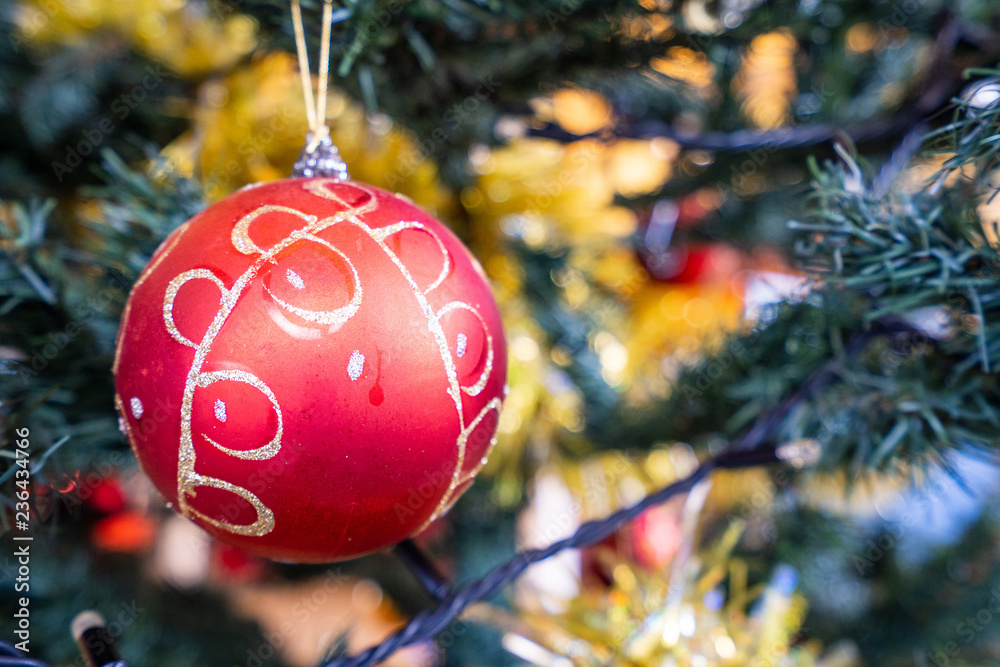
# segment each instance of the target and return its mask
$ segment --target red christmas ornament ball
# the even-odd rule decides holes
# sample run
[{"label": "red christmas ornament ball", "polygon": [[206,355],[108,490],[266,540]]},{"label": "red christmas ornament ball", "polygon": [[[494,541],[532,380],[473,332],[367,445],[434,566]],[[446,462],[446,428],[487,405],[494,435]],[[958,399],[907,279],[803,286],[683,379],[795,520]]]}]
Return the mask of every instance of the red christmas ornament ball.
[{"label": "red christmas ornament ball", "polygon": [[416,534],[447,511],[473,481],[493,444],[506,377],[506,348],[498,310],[480,265],[452,232],[403,197],[364,184],[327,178],[302,178],[251,186],[212,206],[171,233],[135,284],[124,313],[115,362],[117,404],[123,428],[144,471],[175,509],[223,541],[270,558],[325,563],[369,553]]}]

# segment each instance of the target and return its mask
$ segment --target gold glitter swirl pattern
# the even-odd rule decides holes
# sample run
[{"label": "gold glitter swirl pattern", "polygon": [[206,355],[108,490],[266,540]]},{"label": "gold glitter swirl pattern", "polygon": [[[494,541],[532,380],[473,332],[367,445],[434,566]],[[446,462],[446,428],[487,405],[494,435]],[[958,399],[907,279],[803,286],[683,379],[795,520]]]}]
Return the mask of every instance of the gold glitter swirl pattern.
[{"label": "gold glitter swirl pattern", "polygon": [[[340,308],[329,311],[315,311],[294,306],[277,297],[266,285],[265,289],[274,301],[284,309],[308,321],[324,324],[329,324],[333,328],[338,328],[355,314],[361,306],[362,288],[360,278],[356,269],[353,264],[345,254],[325,240],[310,234],[298,234],[300,240],[315,242],[327,248],[342,258],[352,273],[354,282],[353,287],[353,295],[348,304]],[[301,281],[296,274],[296,278]]]},{"label": "gold glitter swirl pattern", "polygon": [[163,305],[163,315],[166,327],[171,336],[180,343],[197,349],[198,344],[184,336],[177,328],[173,318],[173,306],[180,288],[189,281],[195,279],[207,279],[215,283],[220,288],[220,293],[224,296],[227,291],[224,284],[214,273],[207,269],[194,269],[182,273],[172,279],[167,288]]},{"label": "gold glitter swirl pattern", "polygon": [[[197,387],[206,388],[216,382],[223,381],[231,381],[244,383],[254,387],[266,396],[274,408],[277,418],[277,427],[275,436],[266,445],[250,450],[235,450],[223,446],[202,434],[205,439],[218,449],[231,456],[245,460],[253,460],[258,461],[267,460],[274,457],[280,449],[283,430],[283,421],[280,406],[274,393],[265,383],[251,373],[239,370],[224,370],[200,374],[194,383]],[[219,415],[220,411],[217,403],[216,414]],[[223,403],[221,413],[225,415]],[[220,420],[225,421],[225,417],[219,417]]]},{"label": "gold glitter swirl pattern", "polygon": [[[222,293],[221,306],[199,344],[195,346],[195,356],[186,379],[181,409],[181,431],[178,461],[178,509],[187,516],[197,516],[215,527],[242,535],[263,536],[274,529],[274,513],[247,489],[225,481],[203,476],[195,471],[196,454],[192,434],[192,416],[195,390],[205,382],[205,376],[241,381],[256,387],[270,399],[279,417],[279,432],[267,446],[247,451],[231,450],[209,440],[215,446],[229,455],[242,459],[263,460],[274,457],[281,448],[282,425],[280,406],[271,389],[260,379],[240,371],[221,371],[208,375],[201,371],[212,345],[244,291],[266,264],[273,263],[276,256],[290,245],[304,239],[317,240],[310,232],[334,224],[338,216],[320,221],[315,217],[287,207],[264,205],[247,214],[236,223],[231,238],[234,247],[244,254],[257,255],[256,259],[228,290],[219,282]],[[242,525],[208,517],[191,506],[188,500],[200,485],[231,491],[256,508],[258,519],[251,525]],[[294,232],[264,252],[248,237],[251,223],[265,213],[275,211],[296,215],[306,223],[306,228]],[[167,288],[163,311],[172,313],[173,301],[180,286],[188,279],[209,277],[220,280],[206,269],[195,269],[175,277]],[[348,310],[338,314],[336,321],[344,322],[358,310],[349,303]],[[360,289],[354,294],[360,306]],[[187,343],[170,331],[179,342]]]},{"label": "gold glitter swirl pattern", "polygon": [[[449,487],[428,519],[416,532],[420,532],[450,509],[457,499],[455,490],[463,481],[461,474],[468,438],[474,428],[490,409],[499,409],[502,402],[499,398],[493,399],[481,411],[471,426],[464,423],[462,392],[474,397],[483,391],[492,372],[494,354],[492,338],[477,310],[467,303],[457,301],[449,303],[438,312],[434,312],[425,295],[440,283],[436,282],[426,290],[420,290],[413,277],[401,260],[385,243],[385,239],[392,234],[413,227],[412,223],[402,222],[380,228],[373,229],[364,223],[358,216],[375,209],[376,195],[363,185],[351,182],[349,186],[365,192],[370,198],[364,207],[353,207],[325,186],[338,183],[337,179],[314,179],[304,183],[304,188],[311,193],[337,202],[345,207],[345,212],[337,215],[366,232],[381,248],[395,265],[409,285],[428,322],[428,328],[438,346],[449,383],[448,393],[454,400],[461,430],[456,442],[456,465]],[[440,321],[444,314],[458,308],[469,310],[481,321],[487,339],[488,355],[484,370],[477,382],[469,387],[460,387],[454,360]],[[428,233],[432,235],[443,250],[443,243],[432,231],[420,225]],[[451,265],[447,265],[441,275],[446,276]],[[447,262],[448,252],[443,251]]]},{"label": "gold glitter swirl pattern", "polygon": [[423,294],[428,294],[443,283],[451,269],[451,262],[449,254],[444,244],[439,237],[428,229],[421,223],[414,221],[407,222],[406,221],[373,230],[372,237],[381,240],[393,234],[409,229],[422,230],[431,236],[441,251],[443,259],[443,266],[438,276],[432,284],[423,290]]},{"label": "gold glitter swirl pattern", "polygon": [[[400,259],[385,243],[385,238],[390,234],[384,231],[388,229],[392,234],[392,226],[385,228],[371,228],[361,220],[359,216],[375,209],[377,205],[375,194],[362,185],[352,182],[350,186],[369,195],[369,200],[364,206],[352,207],[345,201],[328,189],[325,185],[340,183],[334,179],[314,179],[304,184],[306,190],[317,195],[334,201],[345,207],[345,211],[330,219],[332,224],[337,221],[344,220],[358,227],[374,240],[397,268],[410,287],[412,292],[428,322],[428,328],[440,350],[449,384],[448,394],[454,401],[458,415],[459,423],[462,424],[462,410],[461,393],[454,362],[451,356],[443,329],[423,291],[419,287],[412,275]],[[327,227],[326,221],[320,221],[318,231]]]},{"label": "gold glitter swirl pattern", "polygon": [[[331,325],[331,332],[354,316],[362,306],[363,290],[358,270],[343,252],[317,234],[335,224],[346,223],[357,227],[373,240],[401,273],[426,319],[428,330],[439,350],[447,381],[447,392],[454,403],[459,430],[456,440],[455,467],[447,490],[421,530],[445,513],[457,499],[456,488],[473,478],[485,462],[485,456],[470,473],[462,474],[469,437],[491,410],[499,411],[503,400],[495,397],[466,425],[463,410],[463,394],[474,397],[483,391],[493,371],[494,359],[493,340],[480,313],[469,304],[454,300],[435,312],[426,295],[441,285],[451,270],[451,258],[442,240],[422,223],[407,220],[380,228],[371,228],[360,217],[378,208],[376,193],[357,183],[342,184],[335,179],[307,179],[301,184],[306,192],[342,205],[344,210],[323,219],[286,206],[264,205],[246,214],[234,225],[230,238],[233,248],[246,255],[255,256],[251,266],[228,288],[212,270],[201,268],[182,272],[170,281],[164,295],[163,308],[165,328],[176,341],[196,351],[185,381],[181,409],[181,429],[178,457],[178,509],[185,515],[237,535],[264,536],[275,528],[275,515],[255,494],[236,484],[200,474],[195,470],[196,454],[192,430],[195,391],[221,381],[240,382],[254,387],[270,401],[277,417],[277,432],[266,445],[250,450],[238,450],[225,447],[201,434],[210,444],[227,455],[244,460],[261,461],[275,457],[281,450],[284,425],[279,399],[263,380],[246,371],[230,370],[206,372],[202,370],[213,344],[245,290],[266,265],[275,263],[277,255],[293,244],[300,242],[318,243],[338,255],[349,268],[353,279],[353,294],[346,305],[326,312],[299,308],[280,299],[264,286],[278,307],[310,322]],[[461,386],[453,355],[441,323],[441,317],[456,309],[471,311],[483,327],[488,351],[485,366],[474,385]],[[198,343],[181,333],[175,324],[173,310],[180,287],[194,279],[209,279],[220,288],[221,306]],[[429,233],[442,252],[443,269],[429,286],[422,290],[402,260],[386,243],[386,238],[409,228]],[[230,492],[249,503],[256,512],[256,521],[247,525],[207,516],[189,504],[202,486]],[[249,236],[254,221],[269,213],[283,213],[300,218],[303,224],[266,250],[260,247]],[[368,197],[367,201],[351,204],[329,185],[359,191]],[[352,361],[357,368],[347,366],[351,379],[359,378],[364,356]],[[181,230],[156,264],[176,245]],[[153,265],[143,274],[143,279],[157,267]],[[124,408],[120,398],[115,398],[120,410]]]},{"label": "gold glitter swirl pattern", "polygon": [[333,193],[327,186],[339,184],[343,182],[334,178],[325,178],[323,179],[311,179],[302,184],[305,190],[317,196],[334,201],[345,207],[345,211],[335,217],[341,216],[346,217],[350,216],[356,218],[371,212],[377,208],[376,196],[369,190],[357,183],[352,182],[349,187],[354,187],[368,195],[370,199],[361,206],[353,206]]},{"label": "gold glitter swirl pattern", "polygon": [[[206,523],[216,527],[236,534],[248,536],[260,536],[265,535],[273,530],[275,523],[273,512],[262,503],[256,495],[244,488],[228,482],[215,478],[193,473],[188,477],[184,495],[178,497],[184,507],[184,515],[191,517],[197,517]],[[198,487],[208,487],[228,491],[243,499],[253,507],[258,515],[255,522],[251,524],[239,525],[226,521],[215,519],[191,507],[186,501],[185,495],[195,496]]]},{"label": "gold glitter swirl pattern", "polygon": [[499,411],[502,404],[502,399],[494,398],[486,404],[468,426],[464,427],[458,438],[458,457],[449,487],[432,514],[416,532],[418,533],[426,529],[429,525],[448,512],[457,500],[456,489],[462,484],[475,476],[485,464],[488,453],[496,443],[496,437],[491,438],[489,449],[472,471],[466,475],[461,475],[461,471],[464,464],[465,452],[469,438],[474,430],[491,410]]},{"label": "gold glitter swirl pattern", "polygon": [[266,214],[276,212],[287,213],[301,218],[309,225],[315,224],[317,218],[292,208],[278,205],[266,205],[258,208],[243,217],[234,227],[231,233],[231,240],[234,247],[242,253],[247,255],[260,254],[265,252],[253,242],[249,235],[249,229],[252,223],[259,217]]},{"label": "gold glitter swirl pattern", "polygon": [[[476,396],[482,392],[485,387],[492,372],[494,359],[493,339],[486,327],[485,323],[477,310],[468,304],[458,301],[454,301],[445,305],[436,315],[439,320],[447,313],[457,309],[467,310],[472,313],[478,319],[482,326],[487,343],[487,358],[482,373],[475,383],[469,386],[462,386],[462,391],[471,396]],[[465,348],[463,345],[461,354],[464,354]]]}]

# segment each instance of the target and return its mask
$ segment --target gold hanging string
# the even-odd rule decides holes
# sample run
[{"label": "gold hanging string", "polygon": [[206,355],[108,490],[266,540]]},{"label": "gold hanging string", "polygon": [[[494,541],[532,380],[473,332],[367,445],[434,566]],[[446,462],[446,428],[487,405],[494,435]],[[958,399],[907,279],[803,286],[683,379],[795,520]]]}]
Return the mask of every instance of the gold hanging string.
[{"label": "gold hanging string", "polygon": [[326,115],[327,93],[329,78],[329,67],[331,40],[332,12],[332,0],[325,0],[323,10],[319,80],[319,91],[317,103],[317,128],[313,131],[325,129],[328,134],[326,123]]},{"label": "gold hanging string", "polygon": [[301,9],[299,0],[291,0],[293,23],[300,74],[305,101],[307,117],[310,133],[310,144],[329,134],[329,129],[326,124],[326,115],[327,93],[329,81],[329,65],[331,45],[332,9],[332,0],[324,0],[319,71],[319,87],[318,94],[314,94]]},{"label": "gold hanging string", "polygon": [[299,0],[291,0],[293,23],[301,81],[304,95],[308,122],[310,132],[314,132],[317,128],[317,118],[307,51],[307,47]]},{"label": "gold hanging string", "polygon": [[324,0],[323,4],[318,93],[314,92],[307,51],[307,45],[300,4],[300,0],[291,0],[292,17],[301,79],[309,128],[305,146],[293,168],[292,177],[324,177],[342,181],[349,180],[346,166],[333,143],[326,122],[327,100],[329,83],[332,19],[332,0]]}]

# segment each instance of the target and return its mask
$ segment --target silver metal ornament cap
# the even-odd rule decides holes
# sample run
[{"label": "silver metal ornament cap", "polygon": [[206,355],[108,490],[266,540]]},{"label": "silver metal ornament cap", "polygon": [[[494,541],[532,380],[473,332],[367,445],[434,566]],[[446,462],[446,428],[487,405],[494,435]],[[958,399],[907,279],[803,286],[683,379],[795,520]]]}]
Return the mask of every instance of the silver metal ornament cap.
[{"label": "silver metal ornament cap", "polygon": [[313,178],[317,177],[332,178],[341,181],[349,180],[346,164],[341,158],[337,147],[333,144],[328,128],[322,127],[317,132],[310,131],[307,135],[307,142],[295,163],[292,172],[292,177],[305,178]]}]

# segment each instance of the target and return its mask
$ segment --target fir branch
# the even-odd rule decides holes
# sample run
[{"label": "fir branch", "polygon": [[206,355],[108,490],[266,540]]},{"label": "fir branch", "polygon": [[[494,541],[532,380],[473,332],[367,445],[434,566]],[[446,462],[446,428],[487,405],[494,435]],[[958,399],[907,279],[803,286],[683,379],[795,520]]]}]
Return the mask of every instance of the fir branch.
[{"label": "fir branch", "polygon": [[[816,145],[844,138],[856,144],[861,144],[893,137],[913,126],[921,116],[909,110],[898,115],[845,127],[830,123],[763,130],[744,129],[729,131],[690,131],[656,119],[626,120],[618,124],[612,133],[615,138],[636,138],[647,139],[657,137],[671,139],[684,149],[736,154],[757,150],[785,150]],[[553,139],[563,142],[571,142],[590,137],[603,137],[606,133],[594,133],[587,135],[578,135],[571,133],[552,123],[548,123],[538,128],[532,128],[527,132],[531,136]]]},{"label": "fir branch", "polygon": [[970,68],[965,73],[966,78],[976,75],[985,77],[968,88],[962,96],[954,100],[955,106],[953,120],[927,135],[925,139],[930,153],[944,154],[948,156],[930,190],[930,194],[936,194],[950,175],[966,166],[970,166],[974,169],[970,175],[973,179],[995,167],[1000,149],[1000,104],[988,97],[981,99],[976,93],[985,87],[995,88],[1000,85],[1000,69]]},{"label": "fir branch", "polygon": [[956,327],[972,326],[973,335],[954,334],[945,341],[950,353],[966,355],[966,360],[955,369],[960,372],[977,362],[985,373],[1000,362],[1000,347],[989,343],[1000,330],[1000,274],[996,249],[985,243],[969,194],[950,188],[940,191],[934,186],[911,193],[902,192],[879,198],[858,179],[860,168],[846,155],[847,167],[832,165],[813,169],[818,222],[790,222],[792,228],[809,234],[798,248],[807,266],[834,287],[870,295],[873,307],[864,316],[870,321],[889,313],[910,315],[926,308],[942,308],[950,314]]},{"label": "fir branch", "polygon": [[[856,159],[841,149],[842,164],[813,165],[813,218],[789,223],[801,236],[797,250],[814,277],[812,297],[804,304],[783,307],[769,324],[736,337],[722,350],[683,372],[674,395],[664,405],[626,417],[636,444],[646,446],[665,433],[699,444],[706,443],[713,433],[726,434],[751,419],[793,387],[804,387],[807,370],[828,363],[830,371],[820,387],[812,387],[777,428],[779,440],[813,439],[822,444],[826,467],[847,467],[857,474],[871,468],[915,467],[933,461],[951,473],[948,452],[957,448],[989,455],[995,451],[1000,414],[1000,383],[993,372],[1000,363],[1000,277],[997,250],[985,243],[976,213],[977,193],[961,182],[943,188],[941,177],[916,192],[877,192]],[[959,141],[955,154],[966,151],[981,162],[988,149]],[[988,133],[979,133],[978,143],[992,143]],[[873,326],[885,330],[888,335],[872,337]],[[972,127],[981,127],[981,119],[971,119]]]},{"label": "fir branch", "polygon": [[[0,321],[0,416],[5,438],[17,426],[30,425],[36,446],[45,447],[45,454],[36,462],[38,478],[57,477],[66,469],[86,469],[113,451],[124,449],[113,407],[113,389],[109,370],[121,311],[131,285],[165,235],[204,207],[200,187],[170,171],[158,157],[143,171],[131,169],[115,154],[107,150],[103,156],[105,186],[86,191],[98,204],[100,215],[70,222],[57,215],[53,204],[10,204],[0,238],[0,310],[12,314]],[[9,499],[9,486],[2,477],[0,503]]]},{"label": "fir branch", "polygon": [[[796,434],[815,432],[824,423],[851,423],[852,439],[833,436],[826,439],[826,454],[836,460],[851,460],[855,469],[881,465],[892,455],[913,464],[932,456],[947,470],[946,450],[956,447],[989,452],[996,444],[996,430],[1000,420],[997,377],[991,373],[1000,364],[1000,274],[996,249],[984,242],[975,211],[976,199],[956,186],[942,188],[940,175],[929,188],[883,195],[868,187],[859,164],[849,155],[842,152],[843,164],[813,165],[816,222],[790,222],[793,228],[808,234],[799,251],[819,280],[814,284],[824,301],[840,290],[852,294],[861,305],[861,326],[883,320],[887,315],[902,317],[924,330],[905,342],[912,347],[890,363],[894,350],[874,350],[881,355],[844,374],[844,381],[818,403],[816,411],[800,416]],[[982,157],[982,152],[959,139],[956,146],[956,157],[967,151]],[[856,397],[865,395],[873,401],[867,406]],[[948,327],[927,324],[944,318]],[[989,143],[989,138],[981,134],[978,143]],[[953,168],[946,162],[943,174]]]},{"label": "fir branch", "polygon": [[[660,120],[646,117],[637,119],[624,115],[609,134],[619,138],[668,138],[684,148],[719,153],[744,153],[755,150],[777,151],[816,145],[837,140],[846,140],[856,144],[873,142],[902,135],[908,137],[926,132],[922,129],[923,117],[938,110],[960,88],[961,78],[951,62],[955,46],[969,28],[949,11],[945,16],[935,38],[932,61],[926,69],[923,85],[917,86],[919,95],[901,104],[899,111],[886,117],[869,119],[849,126],[828,123],[794,126],[765,130],[742,129],[730,131],[691,131]],[[606,136],[605,131],[584,135],[574,135],[554,123],[547,123],[529,130],[528,135],[570,142],[590,136]],[[995,45],[979,56],[985,63],[1000,54]]]},{"label": "fir branch", "polygon": [[84,261],[119,270],[130,279],[134,279],[145,266],[155,249],[171,231],[204,209],[207,205],[201,187],[197,182],[180,176],[166,159],[161,157],[154,146],[146,145],[145,150],[148,162],[147,167],[141,171],[130,168],[114,151],[102,150],[102,168],[99,173],[104,185],[82,189],[82,194],[93,198],[100,203],[101,214],[98,219],[84,221],[100,241],[91,246]]},{"label": "fir branch", "polygon": [[[4,258],[0,268],[4,277],[0,279],[0,297],[6,297],[0,308],[0,313],[10,312],[23,299],[36,298],[52,306],[57,301],[52,289],[39,274],[32,260],[41,248],[49,218],[55,207],[55,200],[46,200],[42,202],[36,200],[25,206],[18,202],[11,203],[7,209],[8,218],[0,227],[0,252]],[[21,281],[11,275],[13,271],[20,275]]]}]

